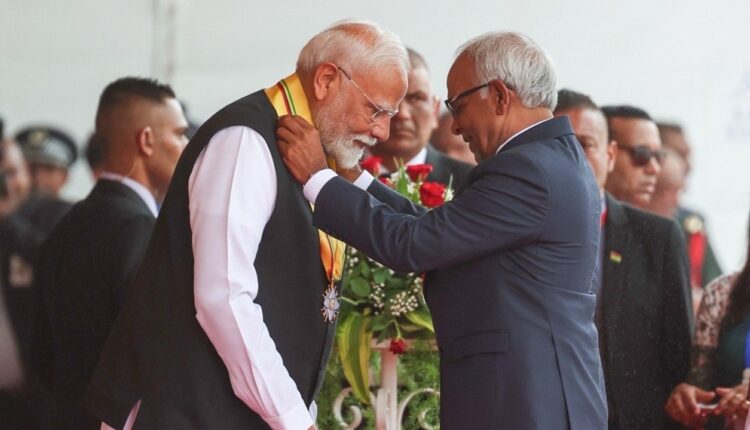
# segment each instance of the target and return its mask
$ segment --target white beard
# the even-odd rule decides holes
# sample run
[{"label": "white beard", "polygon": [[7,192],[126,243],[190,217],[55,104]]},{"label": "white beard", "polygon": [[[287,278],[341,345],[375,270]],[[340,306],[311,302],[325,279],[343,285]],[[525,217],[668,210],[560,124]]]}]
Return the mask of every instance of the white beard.
[{"label": "white beard", "polygon": [[333,158],[339,167],[346,169],[354,168],[361,159],[365,149],[355,143],[355,141],[361,142],[368,146],[372,146],[377,143],[376,139],[368,135],[362,134],[353,135],[342,129],[345,123],[345,116],[340,108],[340,102],[337,101],[328,106],[321,107],[317,113],[315,120],[316,126],[318,128],[321,142],[327,155]]}]

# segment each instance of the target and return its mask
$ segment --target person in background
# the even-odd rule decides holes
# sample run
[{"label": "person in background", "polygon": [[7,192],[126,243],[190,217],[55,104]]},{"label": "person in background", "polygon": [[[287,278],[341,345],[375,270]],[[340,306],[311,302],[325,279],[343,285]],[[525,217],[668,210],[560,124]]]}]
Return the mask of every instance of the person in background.
[{"label": "person in background", "polygon": [[32,179],[32,189],[35,194],[51,197],[58,198],[61,190],[66,183],[69,175],[69,168],[75,161],[77,157],[77,147],[74,140],[66,133],[56,128],[52,127],[34,125],[24,128],[16,134],[15,139],[21,147],[29,167],[30,175]]},{"label": "person in background", "polygon": [[45,242],[40,253],[36,285],[42,297],[36,336],[39,372],[54,396],[57,428],[68,430],[99,429],[101,421],[86,414],[82,405],[84,390],[92,375],[104,343],[123,302],[129,287],[145,255],[157,215],[158,202],[163,198],[178,159],[188,141],[185,135],[188,125],[173,91],[170,87],[150,79],[126,77],[112,82],[102,91],[96,116],[96,136],[101,136],[101,175],[93,189],[85,199],[75,205],[56,227]]},{"label": "person in background", "polygon": [[[699,290],[709,282],[722,274],[722,270],[713,250],[706,226],[705,218],[699,213],[680,204],[671,216],[675,218],[683,230],[688,248],[688,254],[691,267],[691,283],[694,289]],[[663,146],[674,151],[682,159],[685,166],[685,184],[692,169],[692,152],[687,138],[682,126],[676,123],[658,122],[658,127]]]},{"label": "person in background", "polygon": [[661,168],[660,164],[665,157],[656,125],[648,113],[638,107],[622,105],[602,107],[602,111],[607,119],[609,137],[616,143],[618,151],[613,169],[607,177],[606,190],[618,200],[643,210],[651,200]]},{"label": "person in background", "polygon": [[747,350],[750,339],[750,216],[748,227],[748,245],[745,264],[739,272],[718,277],[706,286],[696,318],[696,325],[691,357],[691,369],[685,381],[675,387],[665,407],[668,413],[676,420],[691,428],[727,429],[743,428],[750,402],[747,401],[748,381],[742,374],[750,365]]},{"label": "person in background", "polygon": [[602,243],[596,280],[598,293],[595,319],[599,336],[599,348],[603,364],[608,403],[608,430],[662,430],[677,426],[663,410],[663,405],[675,385],[685,378],[689,365],[692,314],[688,296],[688,272],[681,232],[674,221],[645,212],[622,203],[604,191],[617,157],[629,157],[619,152],[616,142],[609,138],[606,117],[587,95],[568,90],[558,92],[558,104],[554,112],[555,116],[567,115],[590,163],[602,197]]},{"label": "person in background", "polygon": [[[15,429],[38,429],[40,424],[39,409],[43,407],[36,397],[39,387],[28,373],[28,363],[31,327],[31,319],[34,301],[31,279],[30,269],[21,271],[16,265],[21,262],[21,255],[30,255],[34,249],[24,248],[24,239],[30,239],[23,234],[27,225],[24,219],[17,216],[17,211],[28,198],[31,187],[27,169],[21,150],[13,140],[0,135],[0,294],[3,298],[2,332],[5,363],[0,368],[6,383],[0,386],[0,421],[3,427]],[[8,275],[13,268],[13,276]]]},{"label": "person in background", "polygon": [[686,164],[680,156],[674,151],[670,149],[665,149],[665,156],[661,166],[661,171],[658,177],[655,190],[650,202],[645,206],[645,210],[666,218],[674,218],[678,210],[680,196],[684,189],[686,180],[687,170]]},{"label": "person in background", "polygon": [[447,112],[439,116],[437,126],[433,132],[430,140],[431,144],[435,149],[456,160],[472,165],[478,164],[474,155],[471,151],[468,144],[464,141],[462,136],[453,134],[451,128],[453,119],[451,114]]},{"label": "person in background", "polygon": [[101,137],[97,136],[96,133],[92,133],[87,141],[84,151],[85,158],[95,181],[98,180],[101,175],[103,168],[102,164],[103,162],[103,149],[102,147],[104,144]]},{"label": "person in background", "polygon": [[424,59],[418,52],[408,48],[410,64],[408,75],[408,90],[397,114],[392,118],[389,138],[385,141],[379,142],[370,149],[370,153],[382,160],[381,174],[394,172],[399,162],[407,165],[428,164],[433,168],[425,180],[439,182],[447,185],[452,179],[454,187],[462,181],[471,169],[471,165],[455,160],[432,148],[429,143],[430,136],[437,125],[437,117],[439,109],[439,100],[432,92],[428,67]]}]

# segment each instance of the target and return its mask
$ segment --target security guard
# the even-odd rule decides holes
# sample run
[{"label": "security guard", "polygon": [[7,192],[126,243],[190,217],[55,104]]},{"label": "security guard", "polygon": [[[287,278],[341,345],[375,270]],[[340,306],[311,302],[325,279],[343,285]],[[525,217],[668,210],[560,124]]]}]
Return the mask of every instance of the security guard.
[{"label": "security guard", "polygon": [[77,151],[75,142],[69,135],[55,128],[43,126],[31,126],[20,131],[15,138],[21,147],[25,158],[29,166],[32,181],[32,185],[35,194],[57,197],[68,178],[68,170],[77,158]]}]

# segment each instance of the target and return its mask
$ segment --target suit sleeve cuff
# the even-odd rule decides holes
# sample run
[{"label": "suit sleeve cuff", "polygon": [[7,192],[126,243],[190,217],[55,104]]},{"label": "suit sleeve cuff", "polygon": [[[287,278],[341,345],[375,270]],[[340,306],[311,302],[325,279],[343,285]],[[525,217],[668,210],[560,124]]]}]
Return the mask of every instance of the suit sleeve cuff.
[{"label": "suit sleeve cuff", "polygon": [[353,184],[359,188],[363,190],[367,190],[371,184],[374,178],[368,171],[364,170],[356,180]]},{"label": "suit sleeve cuff", "polygon": [[[304,184],[303,191],[304,195],[308,201],[314,205],[318,195],[327,182],[337,175],[332,169],[324,169],[313,174],[309,180]],[[369,172],[363,171],[353,184],[354,185],[363,190],[367,190],[374,178]]]},{"label": "suit sleeve cuff", "polygon": [[266,422],[272,430],[306,430],[313,426],[314,422],[310,413],[307,407],[304,403],[300,402],[291,410],[282,415],[275,417],[265,417]]},{"label": "suit sleeve cuff", "polygon": [[304,195],[308,201],[314,205],[320,191],[327,182],[334,177],[338,175],[333,170],[329,169],[324,169],[313,174],[309,180],[304,184],[303,191]]}]

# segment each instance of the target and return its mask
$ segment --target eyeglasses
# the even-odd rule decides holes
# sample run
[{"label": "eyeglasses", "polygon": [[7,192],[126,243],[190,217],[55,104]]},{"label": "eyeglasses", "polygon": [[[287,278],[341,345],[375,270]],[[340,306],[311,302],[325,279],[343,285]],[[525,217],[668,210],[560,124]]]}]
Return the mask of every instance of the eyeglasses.
[{"label": "eyeglasses", "polygon": [[489,86],[489,82],[484,84],[474,87],[460,93],[449,99],[444,101],[445,105],[450,113],[454,116],[456,115],[455,104],[458,100],[471,94],[481,89]]},{"label": "eyeglasses", "polygon": [[633,164],[637,167],[644,167],[650,162],[652,158],[656,159],[657,163],[661,164],[666,156],[666,151],[662,150],[650,150],[646,145],[639,145],[631,147],[618,144],[618,147],[624,150],[630,154]]},{"label": "eyeglasses", "polygon": [[349,74],[336,64],[336,68],[352,83],[371,105],[373,107],[374,111],[370,118],[370,122],[376,122],[385,117],[392,118],[398,113],[398,109],[393,110],[380,106],[371,99],[357,83],[353,80]]}]

